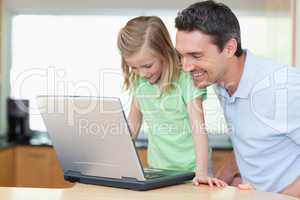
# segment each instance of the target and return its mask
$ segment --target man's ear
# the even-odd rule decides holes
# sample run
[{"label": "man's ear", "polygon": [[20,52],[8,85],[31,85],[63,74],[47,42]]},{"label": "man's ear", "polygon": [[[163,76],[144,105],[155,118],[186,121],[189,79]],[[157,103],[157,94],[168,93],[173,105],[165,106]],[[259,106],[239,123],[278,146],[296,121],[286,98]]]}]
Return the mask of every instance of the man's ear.
[{"label": "man's ear", "polygon": [[225,45],[223,50],[225,54],[228,58],[231,57],[233,57],[234,56],[237,49],[237,41],[235,39],[231,38]]}]

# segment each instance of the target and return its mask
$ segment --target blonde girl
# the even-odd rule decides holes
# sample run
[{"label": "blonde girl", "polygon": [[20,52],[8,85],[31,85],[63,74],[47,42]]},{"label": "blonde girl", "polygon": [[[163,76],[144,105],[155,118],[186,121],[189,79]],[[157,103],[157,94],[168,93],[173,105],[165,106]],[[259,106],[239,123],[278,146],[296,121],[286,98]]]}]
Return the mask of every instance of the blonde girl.
[{"label": "blonde girl", "polygon": [[117,44],[122,56],[122,69],[124,77],[124,87],[132,92],[133,96],[130,111],[128,118],[129,124],[133,137],[136,138],[143,122],[147,124],[148,129],[148,162],[150,167],[175,170],[195,170],[195,176],[193,181],[196,186],[202,183],[219,186],[225,186],[224,182],[215,178],[211,178],[208,174],[208,162],[211,157],[211,150],[208,145],[208,139],[206,131],[204,127],[204,116],[202,110],[202,102],[206,97],[206,89],[201,89],[194,87],[191,75],[182,71],[180,67],[180,61],[177,53],[171,41],[168,31],[161,19],[155,16],[142,16],[131,19],[120,31]]}]

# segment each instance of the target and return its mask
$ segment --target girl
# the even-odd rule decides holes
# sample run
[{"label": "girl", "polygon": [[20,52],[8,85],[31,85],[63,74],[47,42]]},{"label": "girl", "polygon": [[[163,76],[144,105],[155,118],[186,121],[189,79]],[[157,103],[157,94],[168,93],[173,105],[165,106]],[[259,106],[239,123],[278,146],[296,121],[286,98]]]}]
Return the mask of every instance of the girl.
[{"label": "girl", "polygon": [[142,16],[129,20],[125,27],[120,30],[118,37],[118,47],[121,53],[122,59],[122,67],[124,78],[124,85],[125,89],[130,89],[133,93],[133,97],[128,120],[133,137],[136,138],[142,123],[144,121],[149,129],[148,134],[148,162],[150,167],[155,168],[178,170],[195,170],[195,178],[192,180],[195,185],[202,183],[219,186],[226,186],[223,181],[208,176],[208,160],[210,160],[211,150],[208,146],[208,139],[206,131],[204,127],[204,116],[202,110],[202,102],[206,97],[206,89],[198,89],[193,86],[191,75],[183,72],[180,68],[180,62],[176,51],[172,44],[168,31],[160,18],[153,16],[150,17]]}]

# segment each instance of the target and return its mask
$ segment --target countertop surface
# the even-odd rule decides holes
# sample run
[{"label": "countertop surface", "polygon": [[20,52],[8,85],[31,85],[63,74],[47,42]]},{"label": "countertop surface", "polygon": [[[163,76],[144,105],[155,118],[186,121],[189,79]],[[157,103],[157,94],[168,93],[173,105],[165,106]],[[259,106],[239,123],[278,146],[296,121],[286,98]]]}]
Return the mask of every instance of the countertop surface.
[{"label": "countertop surface", "polygon": [[36,188],[30,188],[0,187],[0,198],[7,200],[21,200],[25,199],[36,200],[78,200],[99,199],[112,200],[158,200],[162,199],[182,200],[198,200],[202,199],[209,200],[220,200],[218,199],[227,200],[295,200],[297,199],[289,196],[272,193],[254,191],[244,190],[239,190],[233,187],[228,186],[224,188],[211,188],[205,185],[195,186],[189,183],[157,189],[144,192],[135,191],[92,185],[81,184],[77,183],[72,188],[58,189]]}]

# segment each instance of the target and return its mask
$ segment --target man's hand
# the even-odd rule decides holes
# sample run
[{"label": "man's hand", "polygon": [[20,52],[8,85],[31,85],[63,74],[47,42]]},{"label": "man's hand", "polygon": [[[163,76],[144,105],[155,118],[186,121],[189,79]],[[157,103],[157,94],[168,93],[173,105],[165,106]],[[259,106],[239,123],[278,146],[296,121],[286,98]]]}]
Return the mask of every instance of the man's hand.
[{"label": "man's hand", "polygon": [[238,186],[237,187],[241,190],[255,190],[255,188],[249,183],[241,183],[243,184],[238,184]]}]

